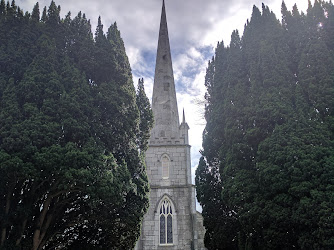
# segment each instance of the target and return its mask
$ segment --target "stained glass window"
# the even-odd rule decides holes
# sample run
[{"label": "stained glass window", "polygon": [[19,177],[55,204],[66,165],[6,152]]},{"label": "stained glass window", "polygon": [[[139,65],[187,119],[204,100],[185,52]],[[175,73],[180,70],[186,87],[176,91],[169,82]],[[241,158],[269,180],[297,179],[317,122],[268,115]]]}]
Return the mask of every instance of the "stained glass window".
[{"label": "stained glass window", "polygon": [[173,223],[171,202],[166,198],[165,198],[162,203],[160,209],[160,244],[172,244],[173,242],[173,227],[172,223]]},{"label": "stained glass window", "polygon": [[172,227],[172,216],[169,214],[167,217],[167,242],[168,244],[173,243]]},{"label": "stained glass window", "polygon": [[165,244],[166,242],[166,231],[165,233],[166,229],[165,220],[165,215],[162,214],[160,217],[160,244]]}]

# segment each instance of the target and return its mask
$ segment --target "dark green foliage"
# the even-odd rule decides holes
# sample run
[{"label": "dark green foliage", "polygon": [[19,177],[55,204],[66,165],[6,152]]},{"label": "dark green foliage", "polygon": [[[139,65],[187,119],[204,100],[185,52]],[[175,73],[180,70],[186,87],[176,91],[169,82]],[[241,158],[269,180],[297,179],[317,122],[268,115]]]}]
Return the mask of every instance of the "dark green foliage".
[{"label": "dark green foliage", "polygon": [[282,23],[278,22],[274,14],[263,4],[262,13],[254,5],[252,17],[245,27],[241,40],[237,32],[233,32],[230,45],[226,48],[221,42],[217,47],[215,57],[209,62],[205,84],[207,88],[206,98],[208,102],[205,115],[207,123],[203,136],[203,157],[200,161],[196,176],[197,197],[203,208],[204,224],[206,228],[205,244],[210,249],[334,249],[334,192],[333,107],[334,73],[333,28],[334,4],[316,0],[313,6],[309,6],[307,15],[300,14],[295,4],[291,13],[282,3]]},{"label": "dark green foliage", "polygon": [[34,7],[31,15],[31,19],[37,22],[40,20],[40,16],[39,3],[37,2]]},{"label": "dark green foliage", "polygon": [[60,8],[52,1],[47,11],[45,7],[40,21],[39,4],[34,5],[33,13],[24,16],[13,0],[11,5],[1,1],[0,8],[0,193],[0,249],[7,249],[115,249],[132,249],[139,235],[140,224],[148,206],[148,183],[143,159],[152,122],[152,113],[143,88],[136,94],[133,84],[131,70],[120,33],[115,24],[111,25],[106,36],[104,35],[100,18],[95,38],[93,37],[89,20],[80,12],[72,21],[70,13],[63,19],[59,19]]},{"label": "dark green foliage", "polygon": [[137,136],[140,152],[144,152],[147,150],[148,144],[148,140],[150,136],[149,132],[153,126],[154,120],[149,100],[146,95],[145,93],[144,86],[144,82],[143,78],[138,80],[138,84],[136,96],[136,102],[139,110],[140,116],[139,132]]},{"label": "dark green foliage", "polygon": [[222,183],[220,179],[219,168],[213,165],[210,166],[205,162],[204,157],[201,157],[198,167],[196,171],[197,199],[201,202],[203,211],[201,215],[205,218],[204,225],[207,230],[205,236],[205,246],[209,249],[237,249],[238,244],[237,237],[233,234],[239,230],[233,214],[233,210],[221,202]]}]

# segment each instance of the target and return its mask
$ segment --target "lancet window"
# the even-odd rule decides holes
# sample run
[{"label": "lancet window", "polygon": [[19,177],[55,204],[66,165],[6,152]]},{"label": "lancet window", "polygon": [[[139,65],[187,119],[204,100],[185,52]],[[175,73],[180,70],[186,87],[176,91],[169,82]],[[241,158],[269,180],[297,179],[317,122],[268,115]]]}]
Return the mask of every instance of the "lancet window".
[{"label": "lancet window", "polygon": [[173,229],[172,225],[173,217],[173,212],[174,212],[170,202],[166,197],[161,204],[159,209],[160,213],[160,244],[162,245],[169,244],[173,244]]},{"label": "lancet window", "polygon": [[162,158],[162,178],[164,179],[168,179],[169,177],[169,171],[170,161],[169,159],[165,154]]}]

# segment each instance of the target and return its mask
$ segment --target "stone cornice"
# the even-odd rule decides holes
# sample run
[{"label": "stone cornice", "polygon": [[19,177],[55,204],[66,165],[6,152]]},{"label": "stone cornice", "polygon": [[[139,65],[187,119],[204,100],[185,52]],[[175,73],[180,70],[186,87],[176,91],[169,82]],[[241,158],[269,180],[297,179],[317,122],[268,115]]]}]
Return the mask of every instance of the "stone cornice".
[{"label": "stone cornice", "polygon": [[183,188],[195,187],[195,185],[193,184],[188,184],[184,185],[173,185],[169,186],[155,185],[151,185],[150,188],[153,189],[168,189]]},{"label": "stone cornice", "polygon": [[189,147],[190,149],[191,145],[187,144],[150,144],[147,146],[152,147]]}]

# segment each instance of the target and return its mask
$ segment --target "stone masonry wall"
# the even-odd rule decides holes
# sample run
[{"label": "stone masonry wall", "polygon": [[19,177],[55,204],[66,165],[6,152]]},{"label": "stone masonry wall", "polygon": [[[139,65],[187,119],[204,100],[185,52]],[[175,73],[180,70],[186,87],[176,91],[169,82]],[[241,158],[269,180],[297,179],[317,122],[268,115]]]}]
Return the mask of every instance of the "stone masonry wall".
[{"label": "stone masonry wall", "polygon": [[[151,205],[148,212],[145,216],[143,226],[142,224],[144,235],[141,236],[141,246],[137,249],[145,250],[149,250],[162,249],[166,250],[187,249],[191,249],[192,239],[192,232],[188,229],[191,228],[191,220],[189,205],[189,200],[185,197],[189,196],[189,187],[182,187],[178,188],[164,188],[160,189],[156,188],[151,189],[150,202]],[[161,200],[165,195],[173,202],[173,210],[175,211],[173,217],[173,246],[159,246],[159,217],[160,215],[158,210],[159,204]]]},{"label": "stone masonry wall", "polygon": [[[147,169],[147,173],[149,177],[149,181],[151,186],[164,186],[187,185],[187,176],[188,172],[187,167],[187,160],[188,146],[182,145],[171,145],[155,146],[151,145],[146,153],[146,161]],[[167,155],[170,160],[169,171],[169,179],[162,179],[162,166],[161,159],[163,155]]]},{"label": "stone masonry wall", "polygon": [[[163,250],[176,249],[192,249],[193,239],[192,221],[194,217],[191,216],[193,203],[192,202],[193,194],[192,186],[189,182],[190,168],[190,146],[183,144],[174,145],[165,144],[161,145],[157,140],[153,144],[151,140],[149,148],[146,153],[146,159],[147,171],[151,188],[150,195],[150,206],[148,211],[144,218],[142,226],[142,233],[136,249],[144,250],[165,249]],[[172,203],[174,213],[173,216],[173,246],[159,246],[159,205],[161,201],[166,195]],[[168,179],[162,179],[162,164],[161,157],[166,154],[170,160],[169,175]]]}]

